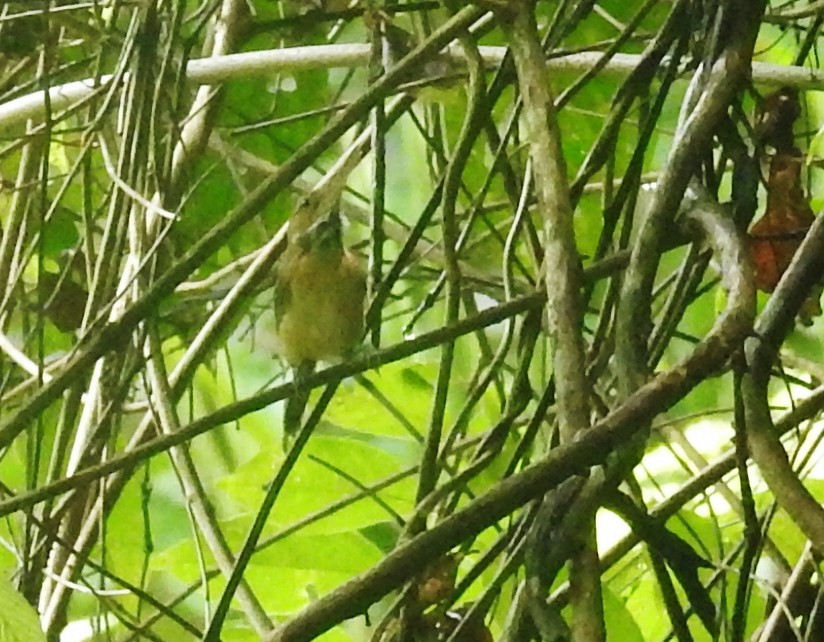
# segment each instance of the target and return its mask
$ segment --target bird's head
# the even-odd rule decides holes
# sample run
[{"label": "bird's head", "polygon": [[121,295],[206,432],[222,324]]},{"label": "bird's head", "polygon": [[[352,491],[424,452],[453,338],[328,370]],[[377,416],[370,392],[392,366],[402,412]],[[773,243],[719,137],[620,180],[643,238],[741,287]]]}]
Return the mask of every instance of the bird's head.
[{"label": "bird's head", "polygon": [[299,237],[298,244],[304,252],[337,253],[342,252],[343,248],[342,237],[341,221],[339,213],[335,211],[324,217],[316,221]]}]

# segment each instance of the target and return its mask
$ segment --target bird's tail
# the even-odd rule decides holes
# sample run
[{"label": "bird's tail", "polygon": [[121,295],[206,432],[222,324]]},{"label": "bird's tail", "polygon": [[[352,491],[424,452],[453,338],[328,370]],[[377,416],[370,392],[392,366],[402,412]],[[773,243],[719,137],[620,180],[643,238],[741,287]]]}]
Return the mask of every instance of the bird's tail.
[{"label": "bird's tail", "polygon": [[301,427],[304,411],[308,401],[310,390],[304,383],[305,379],[313,373],[315,366],[313,360],[302,363],[293,370],[293,378],[294,392],[287,398],[284,412],[283,429],[284,446],[297,434]]}]

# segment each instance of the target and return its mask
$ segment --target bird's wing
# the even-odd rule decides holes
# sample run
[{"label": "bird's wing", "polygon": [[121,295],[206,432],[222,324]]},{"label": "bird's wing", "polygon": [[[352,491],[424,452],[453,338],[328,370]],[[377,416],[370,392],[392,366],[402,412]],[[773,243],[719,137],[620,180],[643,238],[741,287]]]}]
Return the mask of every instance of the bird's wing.
[{"label": "bird's wing", "polygon": [[[275,282],[274,293],[275,314],[276,326],[278,329],[292,300],[292,285],[288,266],[284,265],[278,265],[277,276]],[[285,256],[282,258],[289,260]]]}]

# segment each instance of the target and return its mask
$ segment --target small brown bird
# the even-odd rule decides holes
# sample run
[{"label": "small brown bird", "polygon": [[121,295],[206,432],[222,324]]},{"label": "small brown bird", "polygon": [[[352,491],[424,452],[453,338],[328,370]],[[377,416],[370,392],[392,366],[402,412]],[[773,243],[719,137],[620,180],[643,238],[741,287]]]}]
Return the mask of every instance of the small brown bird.
[{"label": "small brown bird", "polygon": [[284,418],[284,437],[290,436],[298,430],[309,391],[301,388],[301,381],[311,374],[317,361],[335,361],[347,355],[362,339],[364,324],[365,275],[355,256],[343,247],[340,214],[334,212],[313,224],[290,243],[279,262],[275,292],[275,311],[280,353],[294,369],[295,393],[288,398]]}]

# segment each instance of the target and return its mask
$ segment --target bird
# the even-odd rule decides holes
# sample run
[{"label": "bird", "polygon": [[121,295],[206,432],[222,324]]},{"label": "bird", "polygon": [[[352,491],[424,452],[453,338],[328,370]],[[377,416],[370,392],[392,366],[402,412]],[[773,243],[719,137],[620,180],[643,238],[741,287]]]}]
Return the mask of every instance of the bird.
[{"label": "bird", "polygon": [[289,438],[299,430],[309,391],[301,384],[314,370],[318,361],[334,362],[349,355],[360,342],[364,331],[364,302],[366,291],[366,276],[357,258],[343,246],[340,212],[334,211],[312,223],[309,227],[292,238],[278,263],[275,286],[275,314],[278,351],[292,368],[295,391],[287,400],[284,416],[284,440]]}]

